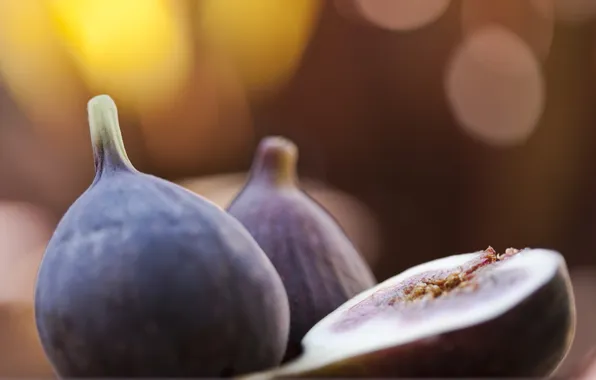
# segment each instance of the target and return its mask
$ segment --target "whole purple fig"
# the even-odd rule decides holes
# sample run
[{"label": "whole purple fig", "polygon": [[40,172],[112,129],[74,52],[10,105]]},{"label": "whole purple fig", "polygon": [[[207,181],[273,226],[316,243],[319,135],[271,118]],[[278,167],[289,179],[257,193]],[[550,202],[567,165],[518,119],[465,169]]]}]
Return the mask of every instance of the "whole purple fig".
[{"label": "whole purple fig", "polygon": [[282,282],[268,258],[240,223],[216,205],[168,181],[137,171],[127,158],[120,131],[116,106],[110,97],[101,94],[89,101],[88,109],[96,172],[94,182],[71,206],[58,225],[48,245],[38,273],[35,298],[36,323],[43,347],[55,370],[62,377],[209,377],[232,376],[278,365],[284,355],[289,327],[289,304]]},{"label": "whole purple fig", "polygon": [[301,341],[305,334],[320,320],[352,297],[375,285],[376,281],[369,267],[331,215],[326,212],[323,207],[299,188],[296,172],[298,149],[294,143],[283,137],[271,136],[263,139],[257,150],[247,183],[228,208],[228,212],[239,220],[253,236],[271,260],[283,280],[290,302],[290,335],[284,361],[288,361],[301,353]]}]

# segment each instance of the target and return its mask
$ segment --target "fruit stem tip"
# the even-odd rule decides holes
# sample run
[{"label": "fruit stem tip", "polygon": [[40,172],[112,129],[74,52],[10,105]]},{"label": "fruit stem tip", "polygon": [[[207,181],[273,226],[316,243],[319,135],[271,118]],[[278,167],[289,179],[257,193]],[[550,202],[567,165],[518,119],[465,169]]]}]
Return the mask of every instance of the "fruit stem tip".
[{"label": "fruit stem tip", "polygon": [[279,185],[293,184],[296,180],[296,168],[298,156],[298,148],[294,142],[282,136],[269,136],[262,139],[257,149],[253,171],[257,178],[264,178],[272,180]]},{"label": "fruit stem tip", "polygon": [[127,155],[122,136],[119,123],[117,106],[112,98],[107,95],[98,95],[89,100],[87,107],[91,137],[94,153],[95,162],[97,171],[101,171],[104,168],[106,160],[110,162],[112,168],[122,166],[132,168],[132,165]]}]

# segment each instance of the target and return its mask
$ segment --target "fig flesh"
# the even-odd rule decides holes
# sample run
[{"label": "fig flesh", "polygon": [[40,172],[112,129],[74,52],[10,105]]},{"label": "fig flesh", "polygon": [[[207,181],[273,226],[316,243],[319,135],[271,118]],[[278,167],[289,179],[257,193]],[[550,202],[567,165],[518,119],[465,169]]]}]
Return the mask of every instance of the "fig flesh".
[{"label": "fig flesh", "polygon": [[36,283],[35,306],[36,323],[43,347],[55,370],[62,377],[216,377],[237,375],[278,365],[283,356],[289,329],[289,306],[283,284],[270,261],[242,225],[218,206],[171,182],[137,171],[127,158],[118,123],[117,108],[110,97],[103,95],[90,99],[88,110],[97,174],[92,184],[70,207],[58,225],[43,256]]},{"label": "fig flesh", "polygon": [[290,300],[290,334],[284,362],[299,355],[302,351],[301,340],[311,327],[346,301],[361,292],[375,285],[376,281],[369,267],[336,221],[321,205],[299,188],[296,172],[298,149],[292,141],[282,137],[272,136],[263,139],[259,145],[245,186],[228,207],[228,212],[239,220],[248,230],[271,260],[281,277]]},{"label": "fig flesh", "polygon": [[575,304],[565,261],[558,252],[541,249],[509,250],[501,256],[490,248],[481,252],[451,256],[416,266],[351,299],[314,326],[303,339],[304,351],[302,356],[280,368],[246,377],[250,380],[292,377],[515,377],[545,376],[553,373],[568,352],[575,329]]}]

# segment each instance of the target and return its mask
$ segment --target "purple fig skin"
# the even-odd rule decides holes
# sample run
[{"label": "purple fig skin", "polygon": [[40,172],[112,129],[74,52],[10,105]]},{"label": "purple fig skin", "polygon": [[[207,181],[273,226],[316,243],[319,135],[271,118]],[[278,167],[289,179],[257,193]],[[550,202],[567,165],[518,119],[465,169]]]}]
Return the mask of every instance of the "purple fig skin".
[{"label": "purple fig skin", "polygon": [[[278,365],[283,357],[289,329],[289,305],[282,282],[268,258],[240,223],[212,203],[170,182],[137,171],[127,159],[121,140],[119,129],[102,136],[107,128],[117,128],[116,108],[110,98],[100,95],[89,102],[97,174],[93,184],[76,200],[63,217],[48,245],[38,273],[35,297],[35,318],[42,345],[57,374],[62,377],[143,377],[147,378],[232,376]],[[98,112],[105,117],[106,110],[113,113],[111,122],[98,120],[112,127],[94,125],[92,119]]]},{"label": "purple fig skin", "polygon": [[333,217],[317,202],[299,188],[296,174],[297,148],[294,143],[283,137],[272,136],[264,138],[259,145],[246,185],[228,207],[228,212],[242,223],[269,257],[282,279],[290,302],[290,334],[286,353],[283,362],[293,359],[302,352],[301,340],[311,327],[350,298],[376,284],[372,271],[357,251]]}]

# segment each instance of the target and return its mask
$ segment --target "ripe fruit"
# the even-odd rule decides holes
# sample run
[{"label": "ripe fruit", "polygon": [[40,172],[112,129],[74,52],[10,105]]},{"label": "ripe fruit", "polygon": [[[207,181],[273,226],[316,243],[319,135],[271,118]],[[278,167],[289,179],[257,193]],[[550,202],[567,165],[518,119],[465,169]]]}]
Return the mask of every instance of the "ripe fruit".
[{"label": "ripe fruit", "polygon": [[574,299],[564,258],[557,252],[541,249],[509,250],[500,256],[491,247],[485,251],[442,258],[412,268],[351,299],[317,324],[303,339],[304,355],[278,369],[249,376],[250,380],[287,377],[496,377],[543,377],[553,372],[565,356],[571,344],[575,327]]},{"label": "ripe fruit", "polygon": [[229,206],[228,211],[244,225],[267,254],[280,275],[287,291],[290,303],[290,336],[284,362],[300,354],[302,338],[314,324],[352,297],[366,289],[374,286],[376,282],[368,266],[333,218],[317,203],[298,187],[296,175],[297,147],[290,141],[281,137],[266,137],[259,145],[247,184]]},{"label": "ripe fruit", "polygon": [[[318,203],[322,205],[337,222],[369,265],[374,265],[379,259],[379,240],[380,228],[377,218],[368,206],[352,195],[333,187],[326,183],[310,178],[301,180],[301,188]],[[222,207],[227,207],[240,191],[246,182],[248,172],[237,172],[193,178],[188,178],[177,181],[176,183],[195,193],[201,195]]]},{"label": "ripe fruit", "polygon": [[119,128],[116,106],[107,95],[92,98],[88,108],[96,171],[94,182],[75,202],[61,220],[48,245],[39,270],[35,299],[37,329],[46,354],[61,377],[168,377],[231,376],[274,366],[280,362],[285,348],[289,326],[289,307],[283,285],[272,264],[241,224],[214,204],[172,183],[137,171],[127,158]]}]

